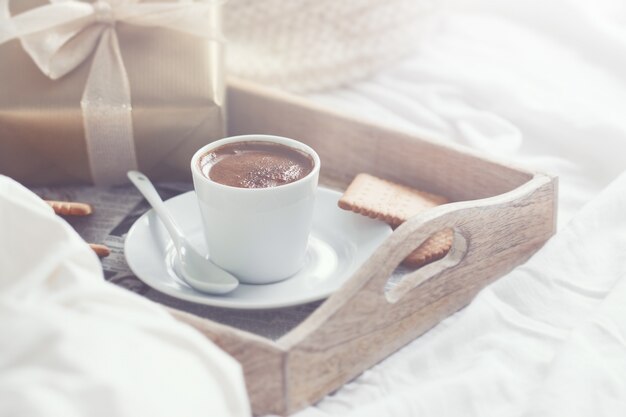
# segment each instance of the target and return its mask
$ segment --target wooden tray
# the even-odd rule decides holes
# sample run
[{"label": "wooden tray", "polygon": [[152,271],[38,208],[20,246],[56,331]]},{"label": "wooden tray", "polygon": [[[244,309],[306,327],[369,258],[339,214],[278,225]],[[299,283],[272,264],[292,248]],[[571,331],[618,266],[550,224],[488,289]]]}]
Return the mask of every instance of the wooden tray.
[{"label": "wooden tray", "polygon": [[[254,414],[290,414],[318,400],[425,332],[446,317],[468,304],[481,289],[527,259],[554,233],[556,224],[557,180],[551,176],[531,172],[489,159],[462,148],[438,143],[326,110],[301,98],[233,80],[228,88],[229,134],[263,133],[293,137],[310,145],[319,153],[322,163],[320,183],[338,189],[344,189],[358,172],[364,172],[446,196],[455,202],[435,208],[413,218],[397,229],[359,270],[334,294],[292,331],[275,341],[180,311],[172,310],[176,318],[192,325],[237,359],[242,364]],[[444,259],[407,274],[386,294],[385,286],[390,276],[404,257],[431,235],[444,228],[454,229],[454,247]]]}]

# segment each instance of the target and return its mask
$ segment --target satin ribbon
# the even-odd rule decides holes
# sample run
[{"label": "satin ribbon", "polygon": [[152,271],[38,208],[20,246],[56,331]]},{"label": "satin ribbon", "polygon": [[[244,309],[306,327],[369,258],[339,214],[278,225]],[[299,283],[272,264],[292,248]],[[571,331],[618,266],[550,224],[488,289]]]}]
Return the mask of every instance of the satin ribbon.
[{"label": "satin ribbon", "polygon": [[121,54],[115,24],[119,22],[148,27],[159,27],[179,31],[193,36],[222,41],[219,28],[211,27],[208,17],[220,0],[206,1],[181,0],[169,3],[141,2],[137,0],[100,0],[90,3],[73,0],[49,0],[50,4],[44,5],[14,16],[9,13],[9,0],[0,0],[0,44],[19,37],[24,49],[44,74],[55,81],[76,68],[95,51],[81,102],[89,162],[93,181],[97,185],[112,185],[126,182],[126,171],[138,168],[133,137],[131,94],[129,82]]}]

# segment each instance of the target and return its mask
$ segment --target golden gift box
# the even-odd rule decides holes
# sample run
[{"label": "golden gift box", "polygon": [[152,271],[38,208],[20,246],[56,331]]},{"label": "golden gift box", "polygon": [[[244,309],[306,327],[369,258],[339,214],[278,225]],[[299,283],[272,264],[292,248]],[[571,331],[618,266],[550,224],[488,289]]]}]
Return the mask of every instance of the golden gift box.
[{"label": "golden gift box", "polygon": [[138,168],[156,180],[186,180],[190,178],[189,161],[194,152],[203,145],[224,136],[224,98],[223,49],[220,34],[221,19],[219,2],[191,1],[168,1],[102,0],[91,2],[71,0],[53,3],[40,0],[1,0],[0,9],[0,173],[29,185],[80,183],[114,184],[123,182],[126,168]]}]

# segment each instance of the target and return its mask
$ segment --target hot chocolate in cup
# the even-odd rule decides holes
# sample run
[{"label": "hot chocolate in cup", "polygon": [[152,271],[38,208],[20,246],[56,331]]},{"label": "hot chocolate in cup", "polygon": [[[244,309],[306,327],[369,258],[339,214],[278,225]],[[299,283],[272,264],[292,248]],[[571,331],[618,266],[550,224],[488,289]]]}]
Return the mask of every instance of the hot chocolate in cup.
[{"label": "hot chocolate in cup", "polygon": [[312,148],[293,139],[267,135],[245,135],[222,139],[208,144],[196,152],[191,161],[192,176],[203,223],[203,229],[211,260],[219,266],[237,276],[242,283],[265,284],[286,279],[298,272],[304,263],[312,221],[314,204],[320,169],[320,158]]},{"label": "hot chocolate in cup", "polygon": [[314,164],[313,157],[301,150],[278,143],[262,141],[245,141],[225,144],[211,150],[200,157],[199,162],[202,173],[211,180],[221,184],[241,188],[267,188],[279,186],[294,182],[307,176],[313,170]]}]

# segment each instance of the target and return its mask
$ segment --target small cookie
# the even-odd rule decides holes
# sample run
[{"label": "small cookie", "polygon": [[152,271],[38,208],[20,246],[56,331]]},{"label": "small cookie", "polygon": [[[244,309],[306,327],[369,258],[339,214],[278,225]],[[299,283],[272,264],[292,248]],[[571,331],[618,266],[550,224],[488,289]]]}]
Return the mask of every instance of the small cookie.
[{"label": "small cookie", "polygon": [[445,229],[434,234],[404,259],[402,263],[405,266],[413,268],[417,268],[442,258],[446,255],[452,246],[453,236],[453,231],[450,229]]},{"label": "small cookie", "polygon": [[362,173],[356,176],[339,201],[339,207],[374,218],[385,221],[395,228],[414,215],[427,209],[449,202],[443,197],[429,193],[420,191],[366,174]]},{"label": "small cookie", "polygon": [[[338,202],[340,208],[362,214],[372,218],[383,220],[395,228],[413,216],[428,209],[449,202],[445,197],[421,191],[372,176],[368,174],[362,173],[357,175]],[[403,265],[413,268],[417,268],[444,257],[450,249],[452,244],[453,234],[451,229],[446,229],[434,234],[415,250],[403,261]]]},{"label": "small cookie", "polygon": [[101,258],[106,257],[110,255],[110,250],[107,246],[99,244],[89,244],[90,248],[97,254],[97,256]]},{"label": "small cookie", "polygon": [[75,202],[59,201],[44,200],[47,204],[51,206],[56,214],[60,215],[69,216],[85,216],[90,215],[93,211],[92,207],[88,204]]}]

